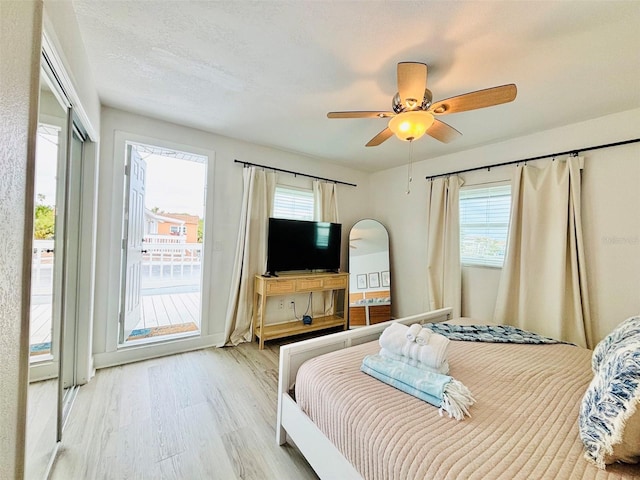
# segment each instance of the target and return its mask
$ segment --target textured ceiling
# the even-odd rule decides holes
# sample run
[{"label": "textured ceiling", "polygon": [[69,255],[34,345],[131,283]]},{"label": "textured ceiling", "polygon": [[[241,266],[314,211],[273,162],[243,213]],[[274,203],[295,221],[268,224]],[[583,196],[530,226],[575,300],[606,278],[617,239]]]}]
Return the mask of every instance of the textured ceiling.
[{"label": "textured ceiling", "polygon": [[352,110],[388,110],[396,90],[396,64],[401,61],[425,62],[429,67],[428,85],[436,100],[507,83],[517,83],[518,97],[510,104],[440,117],[464,134],[448,146],[426,136],[414,143],[413,160],[425,159],[640,106],[640,1],[428,2],[388,1],[113,1],[73,0],[73,5],[103,104],[259,144],[306,154],[367,171],[376,171],[407,163],[410,145],[393,138],[378,147],[364,148],[365,143],[387,125],[384,119],[326,119],[327,111]]}]

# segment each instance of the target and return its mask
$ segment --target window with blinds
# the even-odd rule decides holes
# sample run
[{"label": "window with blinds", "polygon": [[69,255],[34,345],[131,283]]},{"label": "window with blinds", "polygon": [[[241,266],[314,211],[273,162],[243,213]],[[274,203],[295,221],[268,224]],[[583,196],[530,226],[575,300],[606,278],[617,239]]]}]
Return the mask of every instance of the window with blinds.
[{"label": "window with blinds", "polygon": [[511,199],[511,185],[506,185],[486,187],[461,189],[459,206],[460,212],[460,236],[461,264],[466,265],[478,265],[502,268],[506,251]]},{"label": "window with blinds", "polygon": [[278,185],[275,190],[274,201],[273,217],[278,218],[301,220],[313,220],[314,214],[314,196],[312,191],[285,186]]}]

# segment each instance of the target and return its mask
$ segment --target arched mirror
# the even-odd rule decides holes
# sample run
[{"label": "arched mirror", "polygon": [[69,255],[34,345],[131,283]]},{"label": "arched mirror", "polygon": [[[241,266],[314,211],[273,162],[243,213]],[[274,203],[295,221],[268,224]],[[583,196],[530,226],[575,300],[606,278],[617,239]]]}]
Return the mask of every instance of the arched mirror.
[{"label": "arched mirror", "polygon": [[364,219],[359,221],[352,227],[349,237],[349,264],[350,282],[349,305],[349,323],[350,327],[369,325],[386,321],[391,319],[391,277],[389,265],[389,239],[387,229],[379,222],[372,219]]}]

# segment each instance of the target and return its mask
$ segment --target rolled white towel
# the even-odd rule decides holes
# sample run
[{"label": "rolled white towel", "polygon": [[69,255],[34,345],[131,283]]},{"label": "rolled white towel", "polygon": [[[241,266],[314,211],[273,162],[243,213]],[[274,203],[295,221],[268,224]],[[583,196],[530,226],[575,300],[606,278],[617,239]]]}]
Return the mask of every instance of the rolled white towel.
[{"label": "rolled white towel", "polygon": [[409,327],[400,323],[393,323],[384,330],[379,338],[379,342],[380,346],[396,354],[402,354],[403,347],[405,343],[409,343],[406,337],[406,334]]},{"label": "rolled white towel", "polygon": [[440,368],[447,357],[447,352],[449,344],[449,339],[439,334],[433,333],[430,336],[428,345],[420,345],[414,342],[406,342],[404,345],[400,354],[410,358],[421,362],[427,366],[436,369]]},{"label": "rolled white towel", "polygon": [[412,324],[408,329],[406,335],[406,339],[412,342],[417,340],[416,339],[417,335],[423,330],[422,326],[419,324]]},{"label": "rolled white towel", "polygon": [[382,357],[389,358],[398,361],[402,362],[417,368],[428,371],[445,375],[449,374],[449,364],[447,360],[446,360],[437,368],[430,367],[417,360],[407,357],[402,355],[396,354],[382,347],[379,353]]},{"label": "rolled white towel", "polygon": [[422,362],[425,366],[436,369],[441,368],[446,358],[449,343],[449,339],[439,334],[432,332],[429,338],[429,343],[423,346],[411,341],[407,340],[406,335],[409,327],[400,323],[393,323],[383,331],[379,339],[379,343],[381,347],[397,355],[403,355],[412,359]]},{"label": "rolled white towel", "polygon": [[416,335],[415,342],[420,345],[424,345],[428,344],[432,332],[430,329],[426,328],[421,328],[419,333]]}]

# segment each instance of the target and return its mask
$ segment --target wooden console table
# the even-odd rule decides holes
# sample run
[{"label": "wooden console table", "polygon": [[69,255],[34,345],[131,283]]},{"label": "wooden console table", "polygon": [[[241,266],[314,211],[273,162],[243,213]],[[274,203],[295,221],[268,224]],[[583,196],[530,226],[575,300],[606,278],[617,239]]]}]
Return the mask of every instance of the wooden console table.
[{"label": "wooden console table", "polygon": [[[348,294],[348,273],[319,273],[317,274],[295,275],[284,275],[276,277],[266,277],[256,274],[253,313],[254,339],[259,338],[259,348],[263,349],[265,340],[280,338],[340,326],[347,330]],[[302,321],[297,319],[285,322],[272,324],[265,324],[266,297],[289,295],[312,292],[335,291],[344,290],[344,303],[342,312],[337,311],[338,306],[334,304],[335,314],[325,316],[313,317],[311,325],[305,325]]]}]

